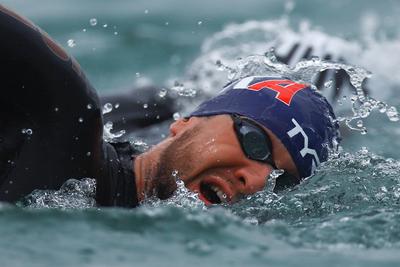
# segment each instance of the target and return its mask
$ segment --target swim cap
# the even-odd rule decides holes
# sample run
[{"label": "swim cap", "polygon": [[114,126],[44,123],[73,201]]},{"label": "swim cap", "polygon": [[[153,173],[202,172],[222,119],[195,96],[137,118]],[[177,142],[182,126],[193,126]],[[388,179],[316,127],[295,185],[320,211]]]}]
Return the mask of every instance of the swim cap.
[{"label": "swim cap", "polygon": [[237,114],[250,118],[270,130],[279,138],[290,154],[302,179],[311,176],[319,164],[327,160],[330,147],[335,149],[340,140],[339,127],[334,114],[332,108],[325,98],[308,85],[295,82],[283,77],[271,77],[252,76],[234,81],[224,87],[222,91],[215,97],[202,103],[189,116],[207,116],[223,114]]}]

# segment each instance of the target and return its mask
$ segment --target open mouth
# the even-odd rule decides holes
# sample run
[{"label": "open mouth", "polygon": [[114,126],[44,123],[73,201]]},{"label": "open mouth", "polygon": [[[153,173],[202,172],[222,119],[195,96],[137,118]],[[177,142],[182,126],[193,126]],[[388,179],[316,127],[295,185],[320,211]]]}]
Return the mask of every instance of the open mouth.
[{"label": "open mouth", "polygon": [[226,194],[217,186],[213,184],[202,182],[200,185],[200,192],[203,197],[208,202],[211,204],[215,204],[228,203],[228,198]]}]

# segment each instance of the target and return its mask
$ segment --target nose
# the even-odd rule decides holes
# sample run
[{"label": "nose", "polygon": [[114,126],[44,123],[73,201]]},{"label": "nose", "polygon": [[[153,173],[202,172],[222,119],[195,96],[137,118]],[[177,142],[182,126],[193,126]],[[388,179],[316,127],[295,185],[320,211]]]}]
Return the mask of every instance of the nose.
[{"label": "nose", "polygon": [[253,161],[248,164],[236,170],[234,174],[235,178],[235,182],[236,182],[238,191],[242,194],[248,195],[253,194],[264,189],[267,182],[267,178],[272,171],[272,167],[264,163]]}]

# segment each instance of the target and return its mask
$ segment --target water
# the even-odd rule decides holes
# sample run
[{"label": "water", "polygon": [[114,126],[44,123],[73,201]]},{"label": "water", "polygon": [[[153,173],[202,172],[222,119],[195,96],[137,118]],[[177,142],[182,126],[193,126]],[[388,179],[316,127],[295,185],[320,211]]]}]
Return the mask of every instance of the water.
[{"label": "water", "polygon": [[[366,134],[343,127],[343,151],[321,166],[316,175],[290,191],[277,195],[268,190],[261,192],[234,205],[206,208],[195,196],[181,187],[171,200],[166,201],[150,200],[139,209],[97,208],[93,200],[94,186],[90,177],[82,181],[71,180],[58,191],[34,192],[17,206],[0,204],[0,266],[189,266],[398,266],[400,242],[400,128],[393,108],[399,108],[400,73],[398,69],[400,41],[398,29],[400,6],[397,1],[339,1],[323,2],[315,0],[297,1],[234,1],[236,5],[211,1],[194,2],[183,7],[180,1],[174,0],[167,5],[158,1],[120,1],[116,3],[104,0],[86,1],[59,1],[39,0],[33,5],[21,0],[6,0],[1,2],[28,16],[42,27],[77,58],[93,83],[101,92],[148,82],[165,85],[159,95],[176,94],[190,110],[193,100],[218,93],[218,89],[239,72],[232,72],[237,64],[246,62],[246,56],[251,54],[265,59],[264,54],[273,62],[272,46],[277,54],[286,48],[275,40],[293,43],[303,36],[306,43],[318,40],[316,50],[325,49],[335,55],[344,55],[354,66],[355,84],[361,83],[359,66],[369,71],[364,76],[372,75],[368,82],[370,95],[367,99],[347,91],[334,107],[345,121],[359,115],[349,123],[354,128],[366,129]],[[107,138],[112,139],[123,132],[113,133],[111,124],[106,124]],[[134,145],[144,150],[148,149],[146,140],[135,140]],[[171,120],[185,116],[183,111],[175,114]],[[315,74],[317,68],[312,70],[302,74]],[[104,112],[111,111],[114,107],[106,106]],[[68,40],[74,40],[74,45],[69,47]],[[157,135],[166,134],[156,129]],[[327,81],[326,87],[335,86]]]}]

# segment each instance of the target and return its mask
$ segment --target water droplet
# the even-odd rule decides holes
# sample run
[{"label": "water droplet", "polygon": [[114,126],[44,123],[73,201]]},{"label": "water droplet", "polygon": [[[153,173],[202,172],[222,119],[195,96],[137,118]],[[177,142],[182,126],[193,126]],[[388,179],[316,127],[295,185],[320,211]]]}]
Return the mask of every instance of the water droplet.
[{"label": "water droplet", "polygon": [[332,86],[333,82],[334,81],[330,80],[326,82],[325,81],[324,86],[326,88],[330,88]]},{"label": "water droplet", "polygon": [[202,21],[198,21],[197,23],[199,26],[202,25],[203,22]]},{"label": "water droplet", "polygon": [[160,119],[160,115],[157,115],[156,118],[158,121]]},{"label": "water droplet", "polygon": [[84,32],[86,32],[88,30],[85,28],[81,30]]},{"label": "water droplet", "polygon": [[116,31],[115,30],[114,35],[118,35],[118,32]]},{"label": "water droplet", "polygon": [[221,71],[225,70],[225,66],[222,64],[221,60],[217,60],[215,64],[216,64],[217,68],[217,70]]},{"label": "water droplet", "polygon": [[146,109],[148,108],[148,104],[146,102],[144,105],[143,103],[143,108]]},{"label": "water droplet", "polygon": [[196,96],[197,92],[196,89],[188,88],[187,88],[182,84],[177,81],[175,81],[174,86],[170,89],[177,92],[179,96],[189,97],[193,97]]},{"label": "water droplet", "polygon": [[178,174],[178,170],[173,170],[171,174],[172,174],[173,177],[176,177]]},{"label": "water droplet", "polygon": [[59,110],[58,106],[57,108],[56,106],[54,109],[55,112],[58,112]]},{"label": "water droplet", "polygon": [[70,38],[67,42],[68,46],[72,48],[76,46],[76,44],[75,40],[71,39]]},{"label": "water droplet", "polygon": [[364,127],[361,131],[362,136],[363,135],[366,135],[367,133],[367,129],[365,128]]},{"label": "water droplet", "polygon": [[91,18],[90,21],[89,20],[91,26],[96,26],[97,24],[97,19],[95,18]]},{"label": "water droplet", "polygon": [[382,102],[378,102],[377,105],[378,108],[380,113],[385,113],[387,110],[387,106],[386,104]]},{"label": "water droplet", "polygon": [[92,105],[90,104],[88,104],[87,107],[87,109],[92,109]]},{"label": "water droplet", "polygon": [[392,107],[389,108],[386,112],[387,115],[390,121],[397,121],[399,120],[399,116],[396,108],[392,106]]},{"label": "water droplet", "polygon": [[368,151],[367,147],[363,146],[362,148],[361,146],[360,153],[364,155],[368,154],[369,151]]},{"label": "water droplet", "polygon": [[149,12],[149,10],[147,9],[143,12],[146,14],[150,13]]},{"label": "water droplet", "polygon": [[370,103],[366,102],[364,104],[359,107],[358,114],[361,118],[367,118],[370,114],[371,110],[371,106]]},{"label": "water droplet", "polygon": [[180,119],[181,116],[179,112],[175,112],[173,115],[173,118],[175,121]]},{"label": "water droplet", "polygon": [[142,75],[138,72],[135,73],[137,74],[135,74],[137,78],[138,78]]},{"label": "water droplet", "polygon": [[347,96],[345,94],[342,98],[343,100],[347,100]]},{"label": "water droplet", "polygon": [[103,28],[107,28],[108,26],[108,24],[104,24],[103,27]]},{"label": "water droplet", "polygon": [[165,22],[165,25],[168,26],[169,24],[169,22]]},{"label": "water droplet", "polygon": [[268,60],[273,63],[277,62],[277,57],[276,59],[275,51],[274,47],[272,47],[264,54],[267,61],[268,63]]},{"label": "water droplet", "polygon": [[32,135],[33,133],[32,129],[28,128],[25,128],[21,130],[21,133],[28,135]]},{"label": "water droplet", "polygon": [[159,93],[159,97],[164,98],[166,96],[167,92],[168,91],[164,88],[162,88]]},{"label": "water droplet", "polygon": [[86,156],[91,156],[91,152],[90,151],[86,153]]},{"label": "water droplet", "polygon": [[85,120],[81,117],[77,119],[79,120],[78,121],[81,123]]},{"label": "water droplet", "polygon": [[121,106],[119,105],[121,104],[117,103],[114,105],[115,109],[117,109]]},{"label": "water droplet", "polygon": [[106,103],[103,107],[102,113],[105,114],[110,113],[112,111],[113,107],[111,103]]},{"label": "water droplet", "polygon": [[359,128],[363,127],[363,121],[362,120],[358,120],[356,124],[358,128],[359,126]]}]

